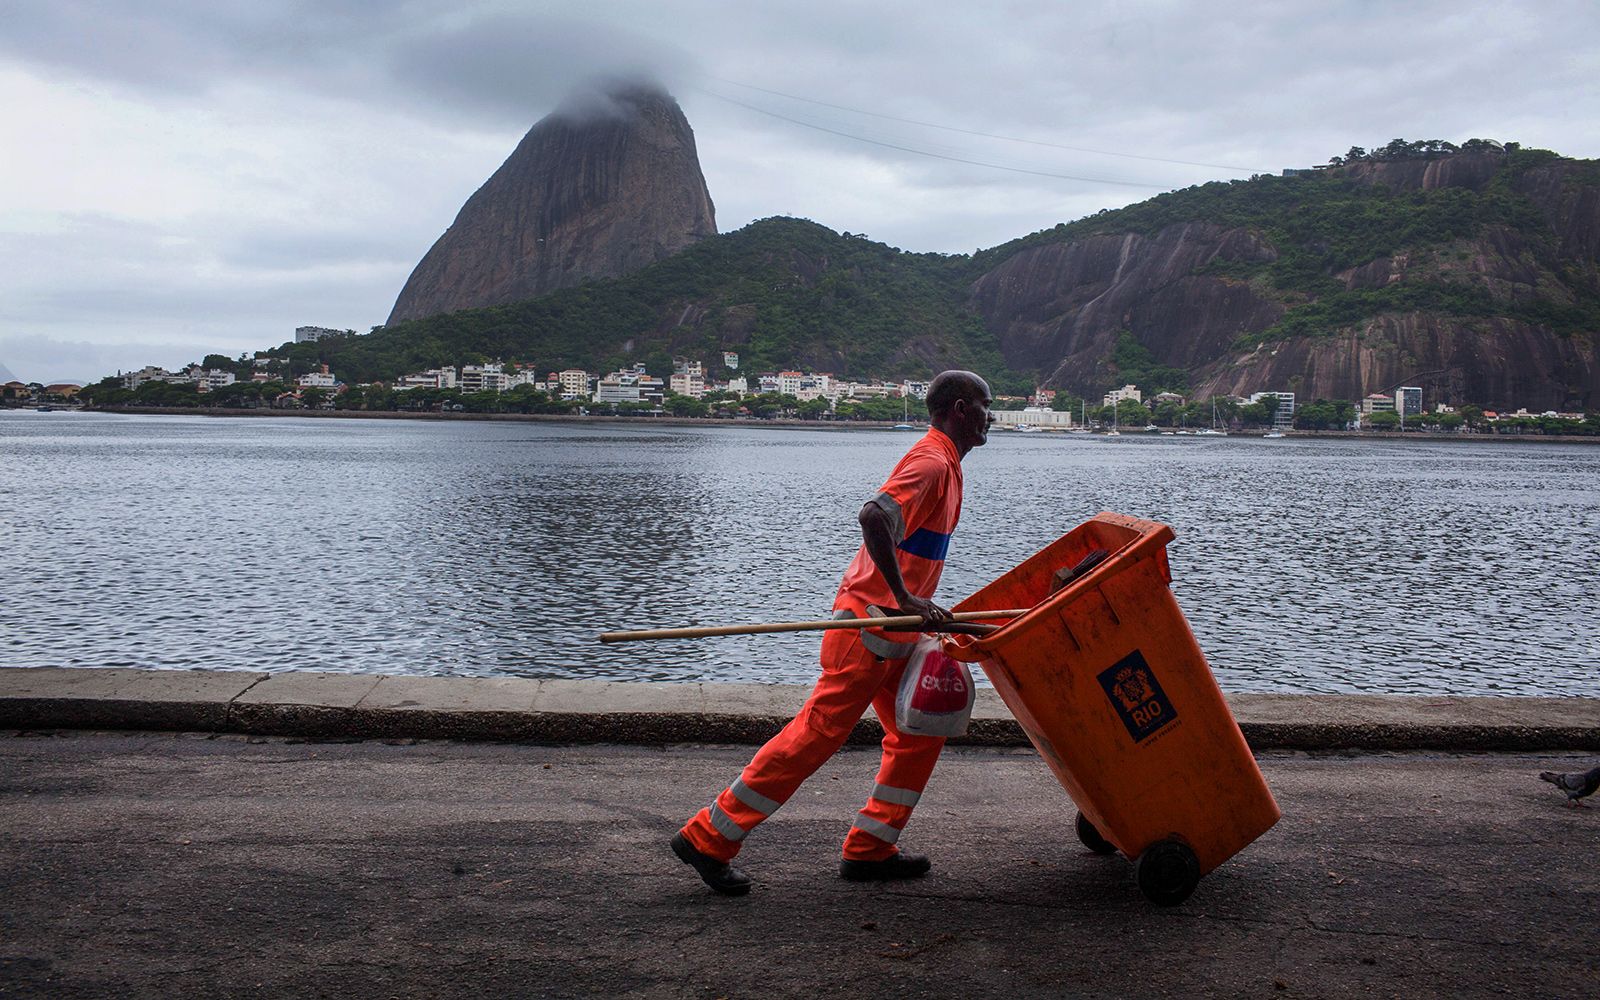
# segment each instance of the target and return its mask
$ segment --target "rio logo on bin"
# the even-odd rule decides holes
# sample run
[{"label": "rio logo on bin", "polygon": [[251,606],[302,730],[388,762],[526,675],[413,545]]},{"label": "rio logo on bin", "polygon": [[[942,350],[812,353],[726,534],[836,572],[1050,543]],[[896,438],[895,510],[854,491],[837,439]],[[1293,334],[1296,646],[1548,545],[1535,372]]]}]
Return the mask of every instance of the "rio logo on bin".
[{"label": "rio logo on bin", "polygon": [[1142,654],[1136,650],[1098,675],[1098,679],[1135,742],[1142,741],[1176,719],[1177,714]]}]

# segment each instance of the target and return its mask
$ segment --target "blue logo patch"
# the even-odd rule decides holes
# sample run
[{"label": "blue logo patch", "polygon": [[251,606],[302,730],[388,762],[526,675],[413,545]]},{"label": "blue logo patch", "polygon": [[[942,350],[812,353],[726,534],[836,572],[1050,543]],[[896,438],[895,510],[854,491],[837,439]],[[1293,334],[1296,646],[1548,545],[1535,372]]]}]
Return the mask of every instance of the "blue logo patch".
[{"label": "blue logo patch", "polygon": [[1154,673],[1140,652],[1136,650],[1098,675],[1098,680],[1136,743],[1142,741],[1176,719],[1176,711],[1162,689]]}]

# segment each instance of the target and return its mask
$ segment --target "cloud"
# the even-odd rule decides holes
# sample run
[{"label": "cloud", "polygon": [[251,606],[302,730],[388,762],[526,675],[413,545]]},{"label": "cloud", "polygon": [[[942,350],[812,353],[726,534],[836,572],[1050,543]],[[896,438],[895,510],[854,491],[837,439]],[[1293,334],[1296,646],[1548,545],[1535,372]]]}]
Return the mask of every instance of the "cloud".
[{"label": "cloud", "polygon": [[[612,73],[661,79],[686,108],[723,231],[775,214],[794,214],[910,249],[967,252],[1176,187],[1239,174],[1107,152],[1277,171],[1394,138],[1510,139],[1579,156],[1600,156],[1600,135],[1580,124],[1599,118],[1600,9],[1586,0],[1429,0],[1390,6],[1352,0],[1312,6],[1249,0],[1226,6],[1182,0],[993,5],[799,0],[730,6],[717,0],[590,0],[579,16],[569,3],[484,0],[463,7],[399,0],[144,0],[66,0],[8,8],[0,41],[0,129],[20,137],[0,164],[0,329],[8,351],[27,341],[93,360],[78,344],[203,345],[228,353],[280,343],[300,323],[365,329],[383,320],[409,270],[530,128],[584,79]],[[1099,178],[1157,185],[1138,189],[1038,174]]]},{"label": "cloud", "polygon": [[0,356],[10,364],[18,380],[47,384],[69,382],[86,385],[119,371],[136,370],[152,363],[171,369],[202,359],[208,353],[228,353],[209,340],[182,342],[155,340],[108,343],[88,340],[66,340],[40,336],[2,336],[0,340]]}]

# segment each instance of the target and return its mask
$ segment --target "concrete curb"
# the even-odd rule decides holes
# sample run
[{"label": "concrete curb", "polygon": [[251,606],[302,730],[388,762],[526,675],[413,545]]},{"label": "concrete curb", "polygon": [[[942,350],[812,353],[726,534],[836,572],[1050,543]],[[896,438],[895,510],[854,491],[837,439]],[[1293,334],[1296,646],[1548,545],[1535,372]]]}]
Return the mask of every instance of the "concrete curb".
[{"label": "concrete curb", "polygon": [[[625,683],[553,679],[419,677],[353,674],[38,668],[0,668],[0,729],[114,729],[229,732],[324,739],[414,738],[561,743],[655,744],[688,743],[759,744],[779,730],[802,704],[810,689],[791,685]],[[1518,698],[1235,694],[1228,702],[1253,749],[1503,751],[1600,750],[1600,698]],[[1027,738],[993,690],[982,689],[969,733],[952,744],[1026,747]],[[851,736],[851,743],[876,743],[883,733],[869,714]]]}]

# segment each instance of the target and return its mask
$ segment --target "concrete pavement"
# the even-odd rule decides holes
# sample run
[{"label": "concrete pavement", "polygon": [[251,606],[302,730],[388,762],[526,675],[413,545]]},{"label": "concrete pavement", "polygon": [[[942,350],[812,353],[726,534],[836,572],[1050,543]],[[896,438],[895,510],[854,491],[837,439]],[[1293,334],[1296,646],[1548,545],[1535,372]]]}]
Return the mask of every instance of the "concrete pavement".
[{"label": "concrete pavement", "polygon": [[0,733],[0,996],[630,996],[645,997],[1500,996],[1591,997],[1600,989],[1600,885],[1594,877],[1600,809],[1569,809],[1536,772],[1593,762],[1595,754],[1265,753],[1259,759],[1285,816],[1273,830],[1206,879],[1182,907],[1158,910],[1140,898],[1125,860],[1089,855],[1072,837],[1072,805],[1032,751],[999,746],[948,750],[904,839],[936,860],[929,878],[887,886],[848,884],[835,875],[839,841],[874,778],[875,752],[844,749],[748,841],[743,859],[759,886],[742,900],[713,896],[665,848],[676,825],[733,777],[749,756],[748,746],[537,745],[398,740],[341,743],[239,734]]}]

